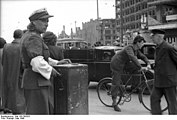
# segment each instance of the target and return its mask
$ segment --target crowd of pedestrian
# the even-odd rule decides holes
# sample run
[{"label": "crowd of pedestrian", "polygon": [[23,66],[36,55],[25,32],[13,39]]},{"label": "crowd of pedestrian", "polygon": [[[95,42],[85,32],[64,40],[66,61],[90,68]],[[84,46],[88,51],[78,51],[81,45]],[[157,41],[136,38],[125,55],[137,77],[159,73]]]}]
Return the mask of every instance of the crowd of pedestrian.
[{"label": "crowd of pedestrian", "polygon": [[[53,77],[61,75],[55,70],[53,66],[58,64],[62,64],[69,63],[71,60],[64,59],[63,52],[59,47],[55,46],[57,38],[53,32],[48,31],[46,32],[48,26],[49,18],[53,17],[55,16],[49,14],[45,8],[34,11],[29,17],[30,22],[26,30],[22,30],[18,29],[14,31],[13,35],[14,39],[11,43],[7,43],[3,38],[0,38],[0,106],[0,110],[6,112],[10,112],[13,114],[28,114],[32,115],[49,114],[54,114],[54,94]],[[160,101],[162,96],[164,95],[167,101],[169,114],[177,114],[177,100],[176,96],[177,92],[176,90],[177,82],[177,49],[164,41],[165,32],[161,30],[152,30],[151,35],[153,42],[157,45],[156,49],[155,58],[155,78],[153,90],[151,96],[151,104],[152,114],[162,114],[160,106]],[[123,50],[115,54],[111,61],[111,65],[110,66],[113,73],[112,90],[112,97],[114,110],[120,112],[121,110],[116,103],[116,99],[117,93],[115,92],[119,87],[120,81],[120,75],[125,67],[126,66],[130,67],[130,65],[125,65],[130,61],[136,65],[137,69],[141,69],[142,67],[138,61],[137,56],[140,56],[145,62],[150,69],[150,63],[145,55],[144,55],[139,51],[142,46],[144,42],[144,38],[140,36],[136,36],[134,40],[133,44],[125,47]],[[100,42],[94,45],[99,46]],[[133,67],[129,70],[134,70],[135,67]]]}]

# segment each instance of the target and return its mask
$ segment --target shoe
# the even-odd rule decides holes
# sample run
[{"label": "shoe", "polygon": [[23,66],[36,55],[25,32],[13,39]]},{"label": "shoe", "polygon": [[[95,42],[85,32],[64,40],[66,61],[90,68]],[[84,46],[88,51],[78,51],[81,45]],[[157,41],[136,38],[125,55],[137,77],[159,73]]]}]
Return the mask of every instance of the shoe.
[{"label": "shoe", "polygon": [[12,112],[13,111],[7,108],[4,109],[4,114],[11,114]]},{"label": "shoe", "polygon": [[121,109],[117,106],[119,105],[114,105],[116,106],[113,106],[115,111],[121,112]]}]

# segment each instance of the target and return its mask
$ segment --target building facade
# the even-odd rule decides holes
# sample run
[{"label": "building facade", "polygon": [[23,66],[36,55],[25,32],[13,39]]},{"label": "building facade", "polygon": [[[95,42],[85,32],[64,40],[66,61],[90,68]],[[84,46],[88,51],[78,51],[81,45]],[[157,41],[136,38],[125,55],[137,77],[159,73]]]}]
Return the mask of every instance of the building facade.
[{"label": "building facade", "polygon": [[[116,4],[115,8],[116,14],[116,26],[117,32],[119,37],[122,37],[122,42],[126,42],[123,39],[125,34],[126,35],[129,34],[127,31],[133,33],[140,33],[144,34],[144,32],[146,32],[148,26],[148,22],[147,21],[148,15],[150,15],[152,19],[156,18],[155,11],[155,7],[153,6],[147,6],[148,0],[115,0],[115,4]],[[131,43],[133,38],[131,37],[132,39],[129,40],[130,44]],[[145,34],[145,39],[149,40],[148,37],[147,39]]]},{"label": "building facade", "polygon": [[115,40],[117,39],[116,32],[116,20],[114,19],[103,19],[101,20],[100,21],[100,25],[99,23],[100,29],[100,36],[101,34],[100,42],[104,45],[112,45]]},{"label": "building facade", "polygon": [[116,35],[116,23],[115,19],[100,19],[98,20],[91,20],[88,22],[82,24],[82,38],[92,45],[93,46],[94,44],[99,42],[102,45],[112,45],[114,41],[115,41],[117,36]]},{"label": "building facade", "polygon": [[91,44],[91,46],[92,46],[97,42],[100,40],[100,36],[98,31],[97,28],[98,24],[99,26],[99,21],[97,20],[92,20],[92,19],[88,22],[82,23],[82,38],[87,41],[87,42]]},{"label": "building facade", "polygon": [[[115,6],[116,12],[116,22],[117,28],[116,26],[117,32],[119,37],[123,37],[121,42],[125,42],[124,39],[126,35],[130,33],[137,32],[137,31],[144,37],[146,41],[151,42],[151,40],[149,36],[149,30],[156,29],[162,29],[166,31],[166,35],[165,40],[174,45],[176,45],[177,43],[177,34],[176,36],[177,30],[177,0],[115,0],[116,8]],[[130,42],[133,40],[131,39],[128,41]],[[128,33],[126,32],[129,31]]]},{"label": "building facade", "polygon": [[150,21],[149,24],[149,30],[156,29],[161,29],[165,31],[166,32],[165,36],[165,40],[171,44],[175,46],[177,46],[177,0],[149,0],[148,2],[148,6],[155,6],[156,14],[156,20],[159,22],[155,24],[150,24]]},{"label": "building facade", "polygon": [[65,31],[65,26],[63,24],[63,30],[61,32],[58,36],[59,39],[68,38],[69,38],[69,34],[68,36]]}]

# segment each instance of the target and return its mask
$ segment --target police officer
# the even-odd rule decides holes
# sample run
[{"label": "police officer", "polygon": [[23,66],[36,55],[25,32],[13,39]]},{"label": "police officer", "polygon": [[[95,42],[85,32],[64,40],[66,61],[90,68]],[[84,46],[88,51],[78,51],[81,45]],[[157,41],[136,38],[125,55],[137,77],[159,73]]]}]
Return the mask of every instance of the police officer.
[{"label": "police officer", "polygon": [[48,64],[48,59],[50,55],[49,52],[47,45],[44,42],[41,36],[41,34],[45,32],[48,26],[49,18],[53,17],[53,15],[49,15],[46,9],[45,8],[34,11],[29,17],[30,23],[27,27],[28,30],[25,33],[22,38],[21,49],[22,57],[22,61],[24,68],[24,72],[22,82],[22,87],[24,88],[26,103],[26,114],[49,114],[49,107],[50,103],[49,96],[49,87],[51,84],[50,79],[51,75],[56,75],[57,73],[52,67],[52,66]]}]

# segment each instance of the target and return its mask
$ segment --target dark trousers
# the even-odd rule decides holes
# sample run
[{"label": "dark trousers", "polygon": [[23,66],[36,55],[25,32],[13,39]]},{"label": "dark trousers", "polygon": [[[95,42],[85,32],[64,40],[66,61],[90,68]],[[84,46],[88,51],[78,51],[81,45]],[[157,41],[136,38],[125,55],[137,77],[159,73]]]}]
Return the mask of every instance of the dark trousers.
[{"label": "dark trousers", "polygon": [[177,95],[176,97],[177,93],[176,86],[172,87],[162,88],[155,87],[153,88],[150,100],[151,100],[151,113],[155,115],[155,114],[159,115],[157,114],[162,114],[161,109],[160,103],[161,101],[162,96],[164,95],[168,105],[168,110],[169,114],[177,114]]},{"label": "dark trousers", "polygon": [[112,80],[113,78],[112,83],[111,90],[112,98],[115,99],[116,99],[116,98],[118,95],[120,85],[121,81],[121,72],[113,72],[112,75],[113,73]]}]

